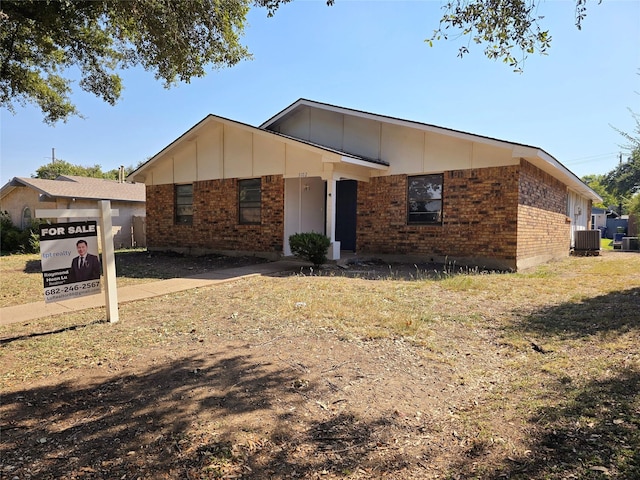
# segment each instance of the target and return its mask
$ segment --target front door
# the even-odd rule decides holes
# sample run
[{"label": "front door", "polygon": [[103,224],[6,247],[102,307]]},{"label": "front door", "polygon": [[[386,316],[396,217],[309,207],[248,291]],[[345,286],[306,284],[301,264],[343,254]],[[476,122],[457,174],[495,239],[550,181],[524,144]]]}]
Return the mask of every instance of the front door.
[{"label": "front door", "polygon": [[355,251],[356,247],[357,188],[357,181],[353,180],[341,180],[336,183],[336,228],[335,233],[336,241],[341,241],[341,250]]}]

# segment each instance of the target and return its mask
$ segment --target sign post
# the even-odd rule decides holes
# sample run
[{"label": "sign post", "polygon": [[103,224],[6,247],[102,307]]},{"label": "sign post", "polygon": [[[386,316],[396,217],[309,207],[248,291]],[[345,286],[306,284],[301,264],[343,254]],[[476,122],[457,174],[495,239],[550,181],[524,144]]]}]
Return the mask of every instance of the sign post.
[{"label": "sign post", "polygon": [[116,279],[115,258],[112,226],[111,205],[109,200],[101,200],[100,205],[101,239],[103,251],[103,270],[105,282],[105,302],[108,322],[115,323],[119,321]]},{"label": "sign post", "polygon": [[[37,209],[35,213],[36,217],[41,218],[58,218],[62,217],[67,218],[98,217],[100,220],[102,250],[103,272],[105,288],[105,303],[107,314],[107,318],[110,323],[115,323],[119,321],[115,265],[115,258],[113,242],[112,221],[112,216],[119,216],[119,210],[111,210],[111,202],[108,200],[100,200],[98,209]],[[70,233],[71,228],[65,229],[64,224],[60,224],[63,230],[62,235],[70,235],[76,233]],[[85,282],[77,288],[81,289]],[[50,232],[53,236],[56,232]],[[70,251],[65,251],[70,255]],[[45,287],[47,282],[45,279]],[[47,298],[46,291],[45,298]]]}]

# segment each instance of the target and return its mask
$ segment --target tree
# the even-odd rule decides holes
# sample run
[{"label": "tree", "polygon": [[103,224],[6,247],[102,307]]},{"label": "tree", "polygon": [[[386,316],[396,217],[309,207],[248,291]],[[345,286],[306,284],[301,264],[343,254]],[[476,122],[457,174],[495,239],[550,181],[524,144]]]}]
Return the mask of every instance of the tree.
[{"label": "tree", "polygon": [[[43,112],[45,122],[54,123],[79,113],[69,98],[71,90],[70,67],[78,67],[81,75],[79,87],[113,105],[119,98],[122,86],[117,70],[139,65],[150,71],[168,87],[178,82],[189,82],[191,78],[205,76],[205,66],[222,67],[231,66],[250,56],[246,48],[239,43],[251,0],[191,0],[187,1],[155,0],[119,1],[115,0],[3,0],[0,7],[0,105],[13,112],[16,104],[36,103]],[[281,4],[290,0],[256,0],[254,4],[267,7],[270,14]]]},{"label": "tree", "polygon": [[[43,113],[45,122],[52,123],[80,114],[70,99],[73,71],[73,66],[80,71],[79,87],[113,105],[120,96],[122,84],[117,71],[139,65],[150,71],[168,87],[206,74],[206,67],[218,68],[230,67],[252,56],[240,42],[250,5],[265,7],[269,17],[287,0],[135,0],[3,0],[0,4],[0,106],[14,112],[16,104],[35,103]],[[517,69],[527,54],[547,52],[551,41],[549,32],[541,28],[536,13],[536,0],[449,0],[439,25],[429,42],[446,37],[455,29],[475,42],[485,44],[485,54],[490,58],[500,58]],[[586,12],[586,0],[576,0],[576,24],[579,29]],[[467,45],[460,48],[460,57],[470,51]],[[512,52],[518,49],[523,53],[519,61]],[[335,0],[326,0],[331,6]]]},{"label": "tree", "polygon": [[[550,46],[551,38],[548,30],[543,30],[539,22],[544,18],[536,15],[538,6],[536,0],[450,0],[444,6],[445,13],[433,35],[427,42],[433,46],[433,40],[448,39],[451,30],[469,38],[469,43],[485,44],[484,54],[490,59],[501,59],[513,67],[515,71],[521,71],[521,65],[528,55],[536,52],[545,54]],[[581,30],[582,21],[586,16],[586,0],[576,0],[575,25]],[[460,47],[458,56],[462,57],[469,52],[469,45]],[[513,50],[521,51],[521,58],[517,59],[514,55]]]},{"label": "tree", "polygon": [[636,124],[634,132],[630,133],[615,129],[627,140],[627,144],[622,146],[627,152],[629,156],[627,162],[620,161],[619,165],[604,175],[588,175],[581,178],[585,183],[603,198],[602,204],[596,204],[595,206],[608,208],[617,207],[628,213],[640,215],[640,115],[631,112]]},{"label": "tree", "polygon": [[634,215],[637,219],[638,222],[640,222],[640,192],[638,192],[627,201],[626,205],[625,205],[630,215]]},{"label": "tree", "polygon": [[32,220],[30,224],[23,229],[21,229],[14,225],[8,212],[6,211],[0,211],[0,252],[5,253],[14,253],[18,252],[29,253],[37,253],[40,247],[39,238],[39,228],[40,222],[37,220]]},{"label": "tree", "polygon": [[604,182],[608,190],[616,195],[623,197],[629,197],[636,192],[640,190],[640,148],[634,150],[626,162],[622,162],[605,176]]},{"label": "tree", "polygon": [[[70,175],[97,178],[102,178],[114,180],[118,180],[119,174],[119,169],[113,169],[103,173],[100,165],[96,164],[92,166],[85,166],[75,165],[60,159],[56,159],[49,163],[38,168],[33,176],[35,178],[55,180],[59,175]],[[133,166],[125,167],[125,177],[134,170]]]},{"label": "tree", "polygon": [[605,174],[591,174],[583,176],[581,180],[599,195],[603,199],[602,203],[593,204],[595,207],[607,209],[612,206],[618,205],[619,201],[614,194],[610,193],[605,184]]},{"label": "tree", "polygon": [[627,152],[629,156],[627,162],[622,162],[613,170],[608,173],[605,179],[605,183],[609,191],[624,197],[630,197],[632,194],[640,191],[640,115],[629,110],[635,122],[634,133],[625,132],[615,128],[627,141],[627,144],[622,146]]}]

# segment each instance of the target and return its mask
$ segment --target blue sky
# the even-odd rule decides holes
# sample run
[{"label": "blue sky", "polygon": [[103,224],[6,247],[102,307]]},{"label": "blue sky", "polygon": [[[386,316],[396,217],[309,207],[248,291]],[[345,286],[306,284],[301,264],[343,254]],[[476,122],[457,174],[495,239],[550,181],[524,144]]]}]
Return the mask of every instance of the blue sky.
[{"label": "blue sky", "polygon": [[42,122],[42,114],[34,107],[18,108],[16,115],[0,109],[0,185],[17,176],[27,177],[49,161],[54,147],[56,157],[78,165],[101,165],[103,170],[136,164],[151,157],[210,113],[257,126],[301,97],[356,109],[440,126],[543,148],[579,176],[591,173],[605,173],[615,167],[624,139],[611,126],[632,133],[636,125],[628,109],[640,112],[640,0],[604,0],[601,5],[590,1],[581,32],[574,27],[575,0],[548,0],[541,2],[538,13],[554,39],[548,55],[528,57],[522,74],[513,73],[509,66],[485,58],[482,45],[470,45],[471,52],[462,59],[456,57],[459,46],[468,44],[466,37],[437,42],[430,48],[425,41],[437,26],[443,1],[338,1],[330,8],[322,1],[297,0],[281,7],[273,18],[267,18],[264,10],[252,9],[243,41],[255,57],[232,68],[212,71],[205,77],[167,90],[148,72],[137,69],[122,72],[125,88],[121,100],[113,107],[80,90],[72,96],[85,118],[75,118],[51,127]]}]

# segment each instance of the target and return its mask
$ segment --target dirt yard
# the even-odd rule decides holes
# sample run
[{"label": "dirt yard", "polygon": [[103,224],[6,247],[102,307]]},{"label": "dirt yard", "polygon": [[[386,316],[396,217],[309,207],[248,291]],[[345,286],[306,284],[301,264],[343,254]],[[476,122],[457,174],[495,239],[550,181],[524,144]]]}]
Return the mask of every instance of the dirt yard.
[{"label": "dirt yard", "polygon": [[[1,387],[0,479],[291,479],[627,478],[640,472],[639,328],[640,258],[632,257],[574,259],[526,274],[439,275],[440,267],[361,262],[346,269],[328,268],[319,277],[303,271],[271,278],[255,278],[121,305],[120,324],[105,324],[98,309],[0,329]],[[593,285],[605,271],[620,278]],[[606,312],[616,307],[615,323]]]}]

